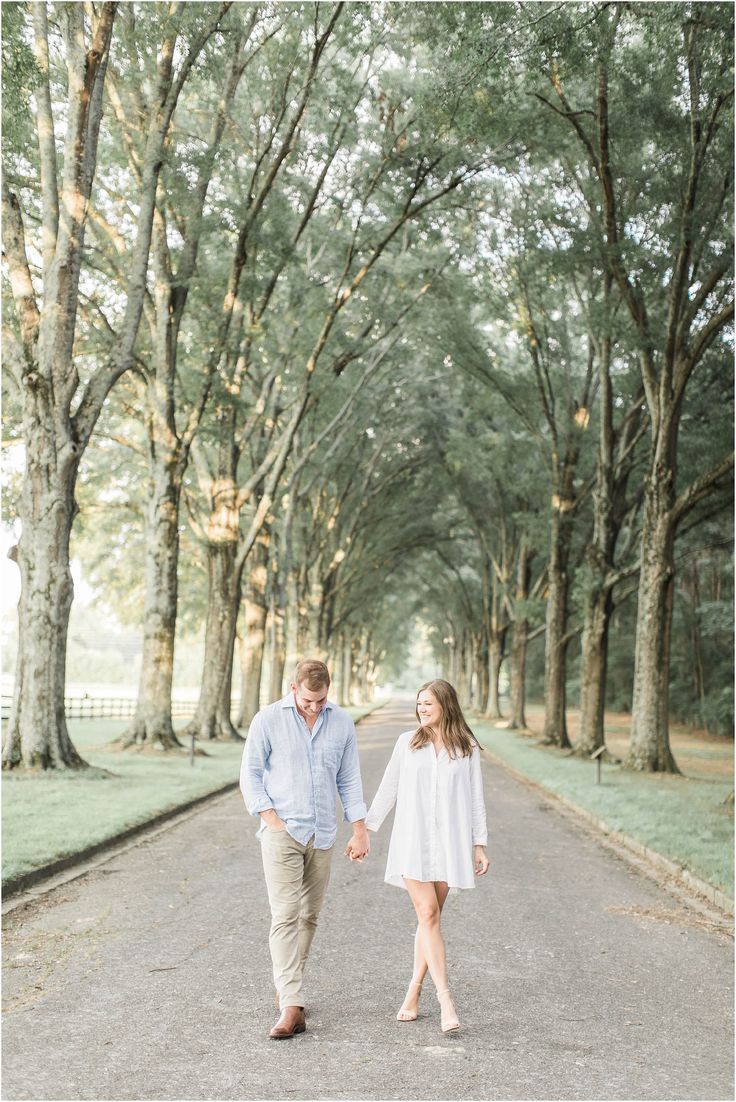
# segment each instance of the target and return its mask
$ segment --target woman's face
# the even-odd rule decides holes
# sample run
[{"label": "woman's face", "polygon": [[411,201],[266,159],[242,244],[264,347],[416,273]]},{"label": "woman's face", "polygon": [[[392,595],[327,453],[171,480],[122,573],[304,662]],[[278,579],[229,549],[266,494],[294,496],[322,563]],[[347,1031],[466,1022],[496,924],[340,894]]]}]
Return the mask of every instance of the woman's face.
[{"label": "woman's face", "polygon": [[422,690],[417,697],[417,713],[421,727],[432,727],[438,730],[442,715],[442,711],[441,707],[433,693],[429,690]]}]

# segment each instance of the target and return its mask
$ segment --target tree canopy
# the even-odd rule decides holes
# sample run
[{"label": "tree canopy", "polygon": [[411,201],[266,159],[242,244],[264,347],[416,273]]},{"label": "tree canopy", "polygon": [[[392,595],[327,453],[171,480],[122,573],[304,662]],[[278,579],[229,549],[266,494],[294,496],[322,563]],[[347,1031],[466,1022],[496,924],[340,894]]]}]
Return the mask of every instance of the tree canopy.
[{"label": "tree canopy", "polygon": [[[124,742],[176,747],[170,699],[177,636],[205,629],[199,706],[188,731],[199,738],[238,738],[261,698],[280,694],[286,667],[307,651],[330,660],[341,700],[370,696],[375,682],[400,679],[416,624],[466,705],[523,727],[525,694],[545,697],[547,741],[569,747],[566,713],[571,698],[581,704],[580,752],[603,746],[605,701],[632,710],[631,767],[676,771],[667,733],[671,714],[728,734],[734,713],[730,671],[733,171],[732,5],[724,3],[258,3],[3,4],[5,437],[24,450],[25,472],[5,482],[22,582],[14,704],[3,747],[4,767],[83,767],[65,728],[63,706],[73,553],[119,617],[143,633],[138,712]],[[230,714],[236,648],[243,678],[240,715]]]}]

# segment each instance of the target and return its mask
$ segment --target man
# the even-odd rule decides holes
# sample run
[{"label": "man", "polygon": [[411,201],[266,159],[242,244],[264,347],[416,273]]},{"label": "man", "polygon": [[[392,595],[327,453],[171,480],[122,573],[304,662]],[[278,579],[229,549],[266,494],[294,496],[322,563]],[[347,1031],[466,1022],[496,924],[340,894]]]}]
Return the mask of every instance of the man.
[{"label": "man", "polygon": [[327,700],[330,678],[327,666],[321,661],[305,660],[298,663],[288,696],[258,711],[251,724],[242,759],[240,785],[248,811],[262,819],[258,833],[272,918],[269,943],[281,1015],[269,1034],[272,1039],[285,1039],[306,1031],[301,979],[329,879],[332,854],[337,832],[334,793],[338,792],[346,820],[353,824],[353,834],[344,853],[354,860],[362,860],[369,851],[355,727],[348,713]]}]

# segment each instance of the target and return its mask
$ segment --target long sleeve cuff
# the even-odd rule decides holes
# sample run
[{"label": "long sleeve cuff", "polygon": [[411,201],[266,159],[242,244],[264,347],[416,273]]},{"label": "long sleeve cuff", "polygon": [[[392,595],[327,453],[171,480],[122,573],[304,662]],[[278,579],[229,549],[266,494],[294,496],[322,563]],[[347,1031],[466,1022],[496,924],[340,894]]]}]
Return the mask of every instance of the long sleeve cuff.
[{"label": "long sleeve cuff", "polygon": [[365,802],[361,802],[349,805],[344,810],[344,821],[355,822],[366,818],[367,808]]},{"label": "long sleeve cuff", "polygon": [[270,809],[274,806],[272,801],[265,793],[262,795],[258,795],[247,801],[246,806],[251,815],[256,816],[262,811]]}]

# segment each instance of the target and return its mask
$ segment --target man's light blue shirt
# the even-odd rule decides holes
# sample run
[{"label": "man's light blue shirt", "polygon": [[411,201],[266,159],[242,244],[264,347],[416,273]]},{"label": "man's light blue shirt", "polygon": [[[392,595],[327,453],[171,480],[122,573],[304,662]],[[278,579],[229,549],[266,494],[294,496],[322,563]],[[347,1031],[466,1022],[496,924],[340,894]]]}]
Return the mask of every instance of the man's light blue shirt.
[{"label": "man's light blue shirt", "polygon": [[305,846],[314,835],[314,848],[327,849],[334,844],[337,833],[335,793],[339,795],[344,811],[344,819],[351,822],[365,818],[367,811],[363,796],[357,749],[357,738],[353,720],[345,710],[327,701],[319,715],[311,732],[304,718],[299,715],[293,692],[282,699],[260,710],[251,723],[241,762],[240,787],[248,810],[253,816],[272,807],[286,824],[287,831],[297,841]]}]

